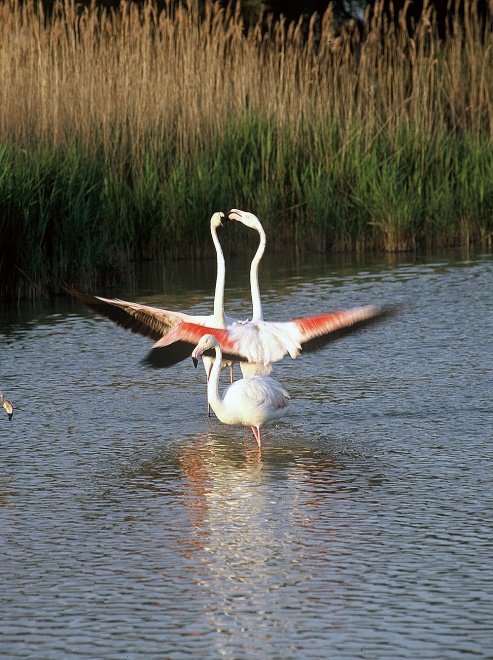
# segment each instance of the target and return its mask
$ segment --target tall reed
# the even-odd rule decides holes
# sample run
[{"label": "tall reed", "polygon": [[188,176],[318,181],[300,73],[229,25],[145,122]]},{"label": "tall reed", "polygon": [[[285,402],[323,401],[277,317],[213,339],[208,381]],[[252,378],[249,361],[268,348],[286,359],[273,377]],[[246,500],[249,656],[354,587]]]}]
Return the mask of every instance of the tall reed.
[{"label": "tall reed", "polygon": [[[207,220],[215,210],[229,206],[249,208],[263,218],[272,248],[371,249],[399,250],[477,242],[491,248],[493,229],[493,41],[481,28],[468,1],[465,22],[454,19],[453,35],[440,42],[431,8],[418,26],[412,40],[400,26],[387,25],[378,6],[364,39],[349,31],[334,36],[330,10],[305,33],[300,25],[275,24],[266,17],[247,32],[237,9],[207,5],[205,16],[168,3],[160,13],[151,2],[142,8],[124,1],[118,11],[82,7],[69,0],[57,4],[49,20],[38,3],[9,0],[0,4],[0,296],[34,294],[66,277],[95,282],[114,275],[126,261],[168,254],[192,256],[211,250]],[[84,249],[74,251],[73,236]]]}]

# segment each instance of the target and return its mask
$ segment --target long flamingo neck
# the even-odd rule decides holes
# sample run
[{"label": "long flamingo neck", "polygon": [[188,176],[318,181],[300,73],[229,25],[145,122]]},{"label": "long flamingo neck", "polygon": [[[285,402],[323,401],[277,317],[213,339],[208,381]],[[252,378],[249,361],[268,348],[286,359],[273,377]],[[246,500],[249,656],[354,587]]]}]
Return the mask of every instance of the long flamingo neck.
[{"label": "long flamingo neck", "polygon": [[259,265],[264,253],[266,245],[266,235],[263,228],[258,229],[260,237],[260,243],[251,264],[250,275],[251,293],[253,309],[252,316],[252,322],[262,321],[263,317],[258,274]]},{"label": "long flamingo neck", "polygon": [[222,354],[221,348],[219,346],[215,346],[215,358],[209,377],[207,387],[208,402],[218,416],[218,411],[223,407],[223,402],[219,395],[219,377],[221,368]]},{"label": "long flamingo neck", "polygon": [[219,327],[225,328],[224,303],[225,273],[226,272],[224,255],[218,238],[216,228],[211,226],[211,233],[217,256],[217,271],[214,302],[214,318]]}]

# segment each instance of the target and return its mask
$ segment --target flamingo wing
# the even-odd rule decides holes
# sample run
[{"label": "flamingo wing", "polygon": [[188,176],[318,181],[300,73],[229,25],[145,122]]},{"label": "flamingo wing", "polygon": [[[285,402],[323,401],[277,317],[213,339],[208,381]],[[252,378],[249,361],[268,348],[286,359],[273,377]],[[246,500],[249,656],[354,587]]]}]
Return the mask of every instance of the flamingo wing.
[{"label": "flamingo wing", "polygon": [[130,331],[155,340],[159,339],[184,319],[195,318],[179,312],[173,312],[149,306],[117,299],[109,299],[82,293],[66,286],[66,290],[96,312],[108,318],[121,327]]},{"label": "flamingo wing", "polygon": [[287,391],[275,380],[268,376],[254,377],[242,379],[245,384],[245,389],[251,399],[257,402],[257,404],[262,403],[269,406],[275,410],[286,408],[289,404],[290,397]]},{"label": "flamingo wing", "polygon": [[[193,323],[182,321],[157,341],[144,360],[144,364],[156,368],[168,367],[178,363],[191,356],[192,351],[204,334],[211,334],[215,336],[221,347],[224,360],[232,360],[266,364],[278,361],[288,354],[293,358],[297,358],[301,351],[308,352],[318,350],[333,341],[386,318],[394,312],[392,307],[363,306],[337,312],[283,322],[234,323],[223,330]],[[213,355],[213,351],[205,351],[204,355]]]},{"label": "flamingo wing", "polygon": [[[231,339],[227,329],[219,329],[185,321],[181,321],[165,335],[158,340],[144,359],[143,363],[154,368],[163,368],[171,366],[180,362],[191,356],[193,350],[203,335],[212,334],[218,341],[222,350],[222,360],[240,361],[247,359],[238,352],[238,348]],[[204,351],[203,355],[215,356],[214,349]]]},{"label": "flamingo wing", "polygon": [[294,339],[299,342],[304,353],[318,350],[335,340],[362,329],[370,325],[384,320],[395,314],[396,310],[395,306],[380,306],[368,305],[327,314],[296,319],[288,323]]},{"label": "flamingo wing", "polygon": [[227,329],[231,352],[241,355],[248,362],[267,365],[279,361],[287,355],[294,359],[302,352],[318,351],[329,343],[388,317],[393,313],[394,308],[369,305],[320,315],[295,319],[287,322],[274,322],[260,321],[256,323],[234,324]]}]

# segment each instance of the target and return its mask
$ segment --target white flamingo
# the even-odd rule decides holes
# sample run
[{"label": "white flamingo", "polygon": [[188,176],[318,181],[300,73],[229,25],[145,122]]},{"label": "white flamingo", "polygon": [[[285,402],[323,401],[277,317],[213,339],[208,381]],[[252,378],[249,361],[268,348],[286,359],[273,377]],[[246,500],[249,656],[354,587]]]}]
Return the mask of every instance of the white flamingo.
[{"label": "white flamingo", "polygon": [[199,357],[203,356],[204,352],[213,350],[215,354],[215,361],[211,371],[208,383],[208,401],[220,421],[226,424],[250,426],[260,449],[261,445],[261,427],[271,424],[281,418],[287,413],[289,405],[289,396],[285,389],[275,380],[269,376],[255,376],[242,378],[228,386],[221,397],[219,393],[219,383],[220,363],[223,357],[220,345],[216,338],[209,333],[201,337],[192,354],[195,366]]},{"label": "white flamingo", "polygon": [[12,404],[5,396],[1,391],[0,393],[0,403],[1,405],[5,410],[8,416],[9,421],[12,419],[13,413],[14,408]]},{"label": "white flamingo", "polygon": [[[216,250],[217,262],[217,272],[215,290],[213,315],[194,315],[157,308],[137,303],[120,300],[88,295],[66,287],[69,292],[95,311],[107,317],[118,325],[135,333],[158,340],[181,322],[186,322],[216,328],[225,328],[234,323],[235,319],[225,316],[224,309],[225,263],[224,255],[216,231],[221,224],[225,213],[217,212],[211,217],[210,226],[212,238]],[[203,362],[206,375],[208,381],[214,357],[204,356]],[[232,360],[225,359],[221,364],[222,368],[229,367],[230,371],[230,380],[233,381]],[[182,354],[178,362],[190,356],[190,350],[186,347],[184,353],[181,345]],[[209,406],[206,414],[211,415]],[[180,346],[174,348],[179,352]]]},{"label": "white flamingo", "polygon": [[394,310],[390,308],[370,305],[316,316],[296,319],[286,322],[267,322],[263,320],[258,274],[259,265],[265,250],[266,236],[259,219],[253,214],[233,208],[227,215],[229,219],[236,220],[257,231],[260,236],[260,242],[250,268],[250,280],[253,310],[252,320],[244,323],[235,322],[217,331],[210,327],[184,322],[177,324],[169,333],[158,340],[144,361],[147,365],[157,368],[170,366],[184,360],[183,355],[190,352],[203,334],[213,334],[220,343],[223,352],[239,360],[243,376],[264,375],[271,373],[274,363],[289,354],[294,359],[302,352],[317,350],[333,340],[387,317]]}]

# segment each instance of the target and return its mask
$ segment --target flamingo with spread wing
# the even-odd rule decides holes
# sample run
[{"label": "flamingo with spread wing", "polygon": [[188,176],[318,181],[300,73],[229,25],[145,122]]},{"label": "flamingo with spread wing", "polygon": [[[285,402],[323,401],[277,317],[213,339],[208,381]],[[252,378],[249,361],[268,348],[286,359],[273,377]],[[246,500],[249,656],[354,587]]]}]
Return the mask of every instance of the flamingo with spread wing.
[{"label": "flamingo with spread wing", "polygon": [[[106,316],[122,327],[155,340],[155,345],[143,361],[147,365],[156,368],[169,367],[190,357],[193,349],[204,334],[212,334],[220,343],[223,360],[240,361],[243,375],[268,375],[272,370],[273,364],[287,355],[295,359],[301,352],[317,350],[337,339],[386,318],[394,312],[394,308],[371,305],[283,322],[266,322],[263,318],[258,279],[258,268],[265,249],[265,233],[258,218],[252,214],[234,209],[227,214],[230,219],[239,221],[257,231],[260,236],[260,242],[251,266],[250,273],[253,309],[252,320],[244,323],[225,316],[224,305],[225,261],[216,230],[225,214],[218,212],[211,219],[211,232],[217,253],[217,276],[213,316],[194,316],[125,301],[92,296],[69,289],[71,293],[94,310]],[[206,361],[205,368],[208,379],[212,363]],[[205,352],[205,357],[214,358],[215,352],[211,350]]]},{"label": "flamingo with spread wing", "polygon": [[[302,353],[318,350],[335,340],[386,318],[394,312],[392,308],[369,305],[311,317],[300,318],[285,322],[270,322],[260,321],[255,324],[251,322],[231,324],[224,329],[216,329],[182,321],[156,343],[144,360],[147,365],[156,368],[164,368],[172,366],[191,356],[191,352],[203,335],[212,334],[220,344],[224,358],[241,361],[243,375],[268,375],[272,370],[273,364],[288,355],[294,359]],[[212,351],[204,354],[212,355]]]},{"label": "flamingo with spread wing", "polygon": [[213,334],[219,342],[222,350],[230,358],[239,360],[243,376],[266,375],[272,372],[273,364],[287,355],[295,359],[300,353],[317,350],[339,338],[385,318],[393,313],[393,308],[370,305],[336,312],[282,322],[264,321],[259,287],[258,268],[266,247],[266,236],[259,219],[253,214],[232,208],[226,215],[229,219],[241,222],[259,233],[260,242],[250,268],[250,280],[253,310],[251,320],[243,323],[235,322],[217,331],[209,327],[187,322],[178,323],[172,331],[157,341],[143,363],[156,368],[168,367],[183,360],[183,355],[189,355],[203,334]]}]

